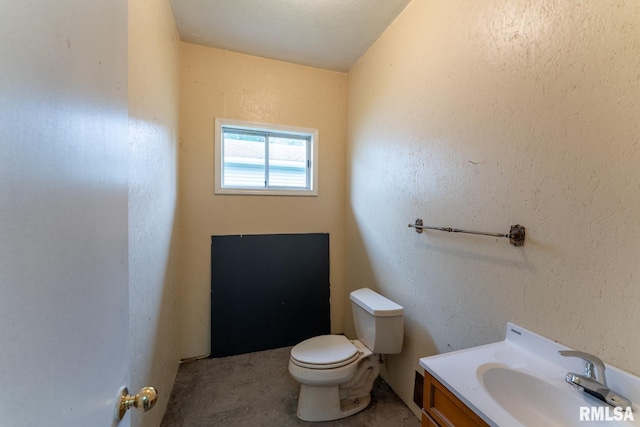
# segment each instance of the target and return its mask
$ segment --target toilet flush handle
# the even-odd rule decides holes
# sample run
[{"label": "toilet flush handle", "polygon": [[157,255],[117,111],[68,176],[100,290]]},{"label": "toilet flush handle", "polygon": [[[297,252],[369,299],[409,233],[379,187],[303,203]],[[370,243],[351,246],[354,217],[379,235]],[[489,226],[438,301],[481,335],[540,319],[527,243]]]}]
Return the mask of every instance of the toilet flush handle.
[{"label": "toilet flush handle", "polygon": [[123,387],[120,392],[116,405],[116,413],[115,418],[118,420],[122,420],[126,412],[129,408],[134,407],[143,411],[146,412],[154,406],[157,400],[157,390],[153,387],[144,387],[135,396],[129,395],[128,388]]}]

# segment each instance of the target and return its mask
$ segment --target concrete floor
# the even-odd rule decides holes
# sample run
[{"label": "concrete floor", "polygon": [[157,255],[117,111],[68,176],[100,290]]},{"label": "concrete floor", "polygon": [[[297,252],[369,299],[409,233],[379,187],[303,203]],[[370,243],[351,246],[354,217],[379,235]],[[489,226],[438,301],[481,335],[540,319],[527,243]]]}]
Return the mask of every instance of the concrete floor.
[{"label": "concrete floor", "polygon": [[417,427],[421,424],[416,417],[380,377],[375,383],[370,406],[365,410],[345,419],[321,423],[310,423],[299,420],[296,415],[298,384],[288,373],[288,361],[291,347],[216,359],[202,359],[181,365],[160,427],[196,427],[229,426],[233,427],[268,426],[287,427],[291,426],[380,427]]}]

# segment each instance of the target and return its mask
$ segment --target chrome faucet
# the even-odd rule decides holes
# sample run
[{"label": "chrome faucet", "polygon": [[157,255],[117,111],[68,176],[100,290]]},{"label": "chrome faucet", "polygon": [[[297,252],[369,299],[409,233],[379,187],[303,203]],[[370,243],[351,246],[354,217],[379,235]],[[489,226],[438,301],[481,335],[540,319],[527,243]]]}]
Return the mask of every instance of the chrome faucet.
[{"label": "chrome faucet", "polygon": [[581,358],[584,362],[584,375],[579,375],[569,371],[565,378],[566,382],[573,385],[581,388],[587,393],[612,406],[626,408],[631,406],[630,400],[608,388],[605,375],[605,366],[602,360],[596,356],[581,351],[565,350],[566,351],[559,351],[560,356]]}]

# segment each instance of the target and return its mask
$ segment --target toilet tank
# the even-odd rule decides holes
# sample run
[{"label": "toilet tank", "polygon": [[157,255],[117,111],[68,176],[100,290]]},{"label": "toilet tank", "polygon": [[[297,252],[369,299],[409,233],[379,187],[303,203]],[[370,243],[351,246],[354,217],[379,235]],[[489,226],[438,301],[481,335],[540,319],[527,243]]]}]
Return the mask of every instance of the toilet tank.
[{"label": "toilet tank", "polygon": [[396,354],[401,352],[404,334],[403,319],[403,307],[368,288],[363,288],[352,292],[350,296],[355,326],[358,339],[373,352],[379,354]]}]

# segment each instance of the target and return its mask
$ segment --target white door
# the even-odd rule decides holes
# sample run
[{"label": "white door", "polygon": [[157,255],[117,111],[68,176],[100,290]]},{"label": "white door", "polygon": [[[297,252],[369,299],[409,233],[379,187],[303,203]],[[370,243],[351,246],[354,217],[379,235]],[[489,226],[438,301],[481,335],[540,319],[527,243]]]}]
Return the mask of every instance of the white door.
[{"label": "white door", "polygon": [[36,0],[28,1],[0,0],[0,426],[112,426],[117,392],[126,382],[128,371],[127,132],[127,2],[122,0]]}]

